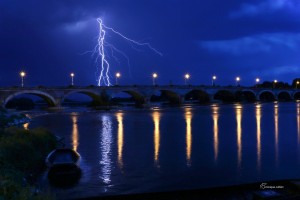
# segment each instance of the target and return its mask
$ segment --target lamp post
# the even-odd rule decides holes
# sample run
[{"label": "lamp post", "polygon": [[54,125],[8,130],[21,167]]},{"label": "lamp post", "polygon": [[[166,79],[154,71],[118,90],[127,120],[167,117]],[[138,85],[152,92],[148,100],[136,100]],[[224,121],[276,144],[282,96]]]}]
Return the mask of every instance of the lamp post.
[{"label": "lamp post", "polygon": [[185,81],[185,84],[186,86],[190,77],[190,74],[186,73],[184,77]]},{"label": "lamp post", "polygon": [[236,77],[236,82],[237,86],[240,86],[240,79],[241,81],[240,77]]},{"label": "lamp post", "polygon": [[296,83],[296,89],[298,89],[298,86],[300,82],[298,80]]},{"label": "lamp post", "polygon": [[275,80],[274,79],[273,88],[277,87],[276,86],[276,83],[279,81]]},{"label": "lamp post", "polygon": [[158,74],[157,73],[153,73],[152,75],[153,81],[153,86],[155,86],[156,85],[155,80],[158,76]]},{"label": "lamp post", "polygon": [[24,78],[26,75],[25,71],[21,71],[20,73],[21,79],[21,87],[24,87]]},{"label": "lamp post", "polygon": [[256,80],[256,87],[258,87],[258,82],[259,84],[260,80],[259,78],[256,78],[255,82]]},{"label": "lamp post", "polygon": [[71,78],[71,84],[73,87],[74,83],[74,78],[75,74],[73,73],[70,74]]},{"label": "lamp post", "polygon": [[212,86],[215,86],[215,82],[217,78],[215,75],[212,77]]},{"label": "lamp post", "polygon": [[116,76],[116,85],[118,85],[118,79],[119,79],[121,75],[118,71],[115,76]]}]

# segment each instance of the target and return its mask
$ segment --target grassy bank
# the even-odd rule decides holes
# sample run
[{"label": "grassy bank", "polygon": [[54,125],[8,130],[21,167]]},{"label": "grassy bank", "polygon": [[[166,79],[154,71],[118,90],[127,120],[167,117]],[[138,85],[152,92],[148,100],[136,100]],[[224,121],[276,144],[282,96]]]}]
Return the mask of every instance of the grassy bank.
[{"label": "grassy bank", "polygon": [[46,130],[41,128],[29,130],[25,130],[21,128],[12,127],[0,130],[0,199],[51,199],[51,195],[34,194],[34,180],[44,167],[44,161],[47,154],[56,147],[56,141],[55,136],[50,133]]}]

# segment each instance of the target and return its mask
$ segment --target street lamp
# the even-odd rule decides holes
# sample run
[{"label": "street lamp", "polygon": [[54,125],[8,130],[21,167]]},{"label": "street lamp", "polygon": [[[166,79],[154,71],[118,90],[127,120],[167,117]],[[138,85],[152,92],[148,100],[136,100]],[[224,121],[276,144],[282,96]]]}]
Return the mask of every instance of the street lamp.
[{"label": "street lamp", "polygon": [[153,73],[152,75],[153,79],[153,84],[155,87],[156,82],[155,84],[155,80],[158,76],[158,74],[157,73]]},{"label": "street lamp", "polygon": [[185,81],[185,85],[187,85],[187,83],[190,77],[190,74],[186,73],[184,77]]},{"label": "street lamp", "polygon": [[26,75],[27,74],[23,71],[20,72],[21,80],[21,87],[24,87],[24,78]]},{"label": "street lamp", "polygon": [[215,75],[212,77],[212,86],[215,86],[215,82],[217,78]]},{"label": "street lamp", "polygon": [[256,86],[257,88],[259,81],[260,83],[260,79],[258,78],[256,78],[255,82],[256,80]]},{"label": "street lamp", "polygon": [[298,89],[298,86],[300,82],[298,80],[296,83],[296,89]]},{"label": "street lamp", "polygon": [[277,87],[276,86],[276,83],[279,81],[275,80],[274,79],[273,88]]},{"label": "street lamp", "polygon": [[236,82],[237,86],[239,86],[240,78],[241,77],[236,77]]},{"label": "street lamp", "polygon": [[73,87],[74,83],[74,78],[75,74],[73,73],[70,74],[71,78],[71,84]]},{"label": "street lamp", "polygon": [[118,85],[118,77],[119,79],[121,75],[118,71],[115,76],[116,76],[116,85]]}]

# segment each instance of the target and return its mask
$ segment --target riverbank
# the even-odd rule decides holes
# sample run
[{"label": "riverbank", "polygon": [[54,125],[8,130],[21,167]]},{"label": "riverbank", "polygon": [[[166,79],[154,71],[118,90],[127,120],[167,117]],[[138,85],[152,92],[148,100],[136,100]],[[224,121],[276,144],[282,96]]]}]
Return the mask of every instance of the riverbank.
[{"label": "riverbank", "polygon": [[22,128],[12,127],[0,130],[0,199],[54,199],[50,194],[45,194],[39,193],[39,189],[35,181],[45,166],[44,161],[47,154],[56,147],[56,137],[46,130],[39,128],[33,129],[29,131]]},{"label": "riverbank", "polygon": [[0,108],[0,128],[10,127],[13,126],[17,126],[30,122],[30,118],[29,118],[24,114],[12,111],[7,110],[2,108]]},{"label": "riverbank", "polygon": [[277,181],[269,181],[264,183],[260,182],[249,184],[221,187],[193,190],[174,191],[166,192],[146,193],[123,195],[105,196],[91,197],[79,198],[74,200],[92,200],[96,199],[107,200],[122,200],[126,199],[137,200],[143,199],[152,200],[175,200],[187,200],[185,199],[194,200],[203,199],[226,200],[253,200],[276,199],[289,199],[293,200],[300,199],[300,180],[279,180]]}]

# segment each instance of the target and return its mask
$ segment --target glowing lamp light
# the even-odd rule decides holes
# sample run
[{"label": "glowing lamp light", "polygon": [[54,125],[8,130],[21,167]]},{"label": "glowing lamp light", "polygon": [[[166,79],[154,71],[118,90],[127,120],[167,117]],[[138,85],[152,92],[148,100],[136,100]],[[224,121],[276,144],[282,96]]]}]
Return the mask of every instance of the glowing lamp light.
[{"label": "glowing lamp light", "polygon": [[118,85],[118,80],[121,76],[120,72],[118,72],[115,74],[116,78],[116,85]]},{"label": "glowing lamp light", "polygon": [[186,73],[188,74],[185,74],[185,79],[189,79],[190,78],[190,74]]},{"label": "glowing lamp light", "polygon": [[21,71],[20,73],[21,79],[21,87],[24,87],[24,78],[26,75],[25,71]]},{"label": "glowing lamp light", "polygon": [[185,84],[187,84],[187,82],[189,79],[190,78],[190,74],[186,73],[184,76],[185,80]]},{"label": "glowing lamp light", "polygon": [[21,71],[20,74],[21,77],[25,77],[26,75],[27,74],[23,71]]},{"label": "glowing lamp light", "polygon": [[237,86],[239,86],[239,84],[240,80],[241,80],[239,76],[237,77],[236,78]]},{"label": "glowing lamp light", "polygon": [[278,81],[275,79],[273,84],[273,88],[275,88]]},{"label": "glowing lamp light", "polygon": [[158,76],[158,74],[157,73],[153,73],[152,75],[153,79],[153,85],[157,84],[155,82],[155,80]]},{"label": "glowing lamp light", "polygon": [[260,81],[260,79],[258,78],[256,78],[256,83],[259,83]]},{"label": "glowing lamp light", "polygon": [[71,84],[73,87],[74,83],[74,78],[75,74],[73,73],[70,74],[71,78]]},{"label": "glowing lamp light", "polygon": [[212,77],[212,86],[215,86],[215,82],[217,78],[214,74]]}]

